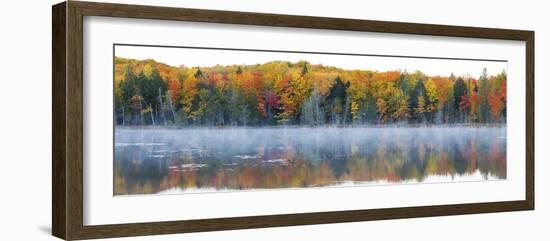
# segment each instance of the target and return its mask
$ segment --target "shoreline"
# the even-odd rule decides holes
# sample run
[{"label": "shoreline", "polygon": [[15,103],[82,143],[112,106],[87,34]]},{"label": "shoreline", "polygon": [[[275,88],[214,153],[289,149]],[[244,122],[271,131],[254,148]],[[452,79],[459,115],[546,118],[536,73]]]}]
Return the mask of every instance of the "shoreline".
[{"label": "shoreline", "polygon": [[508,125],[505,123],[494,123],[486,124],[472,123],[470,124],[387,124],[365,125],[324,125],[320,126],[298,125],[283,125],[279,126],[275,125],[261,126],[229,126],[231,125],[223,126],[192,126],[164,125],[153,126],[149,125],[145,126],[129,126],[115,125],[115,131],[118,130],[187,130],[191,129],[195,130],[200,129],[221,129],[219,130],[228,129],[382,129],[389,128],[387,129],[404,128],[449,128],[504,128]]}]

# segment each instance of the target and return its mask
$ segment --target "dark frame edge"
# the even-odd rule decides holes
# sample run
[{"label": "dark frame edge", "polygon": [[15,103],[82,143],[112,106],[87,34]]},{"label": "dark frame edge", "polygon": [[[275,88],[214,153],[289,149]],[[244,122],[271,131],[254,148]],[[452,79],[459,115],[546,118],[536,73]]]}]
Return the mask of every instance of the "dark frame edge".
[{"label": "dark frame edge", "polygon": [[66,140],[65,138],[66,132],[66,39],[67,35],[66,30],[66,3],[62,2],[52,6],[52,173],[52,235],[63,239],[67,238],[66,207],[67,194],[66,189]]},{"label": "dark frame edge", "polygon": [[221,23],[262,26],[281,27],[291,27],[330,30],[360,31],[420,35],[472,38],[484,38],[510,40],[525,40],[533,31],[525,30],[479,27],[435,24],[389,21],[339,18],[331,17],[307,16],[254,12],[246,12],[204,9],[181,8],[149,5],[126,4],[80,1],[69,1],[71,5],[81,10],[84,15],[113,17],[122,16],[126,18],[139,18],[155,20],[188,21],[211,23]]},{"label": "dark frame edge", "polygon": [[[151,235],[242,229],[337,223],[409,218],[442,216],[530,210],[534,208],[534,31],[496,29],[424,24],[298,16],[205,10],[89,2],[68,1],[52,6],[52,106],[52,234],[57,237],[70,240]],[[104,16],[187,21],[312,28],[444,36],[520,40],[526,42],[526,100],[527,104],[526,123],[526,200],[464,204],[343,211],[211,219],[142,223],[125,223],[121,224],[88,226],[83,225],[83,49],[83,16]]]},{"label": "dark frame edge", "polygon": [[535,141],[535,31],[528,31],[525,41],[526,43],[526,184],[526,201],[529,206],[529,210],[535,210]]},{"label": "dark frame edge", "polygon": [[67,180],[66,187],[67,196],[66,205],[66,213],[67,232],[66,240],[72,240],[83,239],[87,237],[81,235],[84,226],[83,223],[84,212],[83,201],[83,141],[83,111],[84,107],[83,81],[83,8],[78,6],[80,2],[72,1],[66,1],[66,27],[67,31],[66,44],[66,73],[67,77],[66,88],[66,140],[67,144],[66,153],[66,166],[67,170],[66,175]]},{"label": "dark frame edge", "polygon": [[76,239],[86,239],[109,238],[135,236],[158,235],[215,231],[262,228],[327,224],[355,222],[400,219],[446,216],[463,215],[531,210],[531,206],[528,201],[524,200],[512,201],[481,203],[461,204],[392,208],[361,210],[355,210],[328,212],[306,213],[259,216],[228,218],[205,219],[201,220],[175,221],[143,223],[132,223],[108,225],[84,226]]}]

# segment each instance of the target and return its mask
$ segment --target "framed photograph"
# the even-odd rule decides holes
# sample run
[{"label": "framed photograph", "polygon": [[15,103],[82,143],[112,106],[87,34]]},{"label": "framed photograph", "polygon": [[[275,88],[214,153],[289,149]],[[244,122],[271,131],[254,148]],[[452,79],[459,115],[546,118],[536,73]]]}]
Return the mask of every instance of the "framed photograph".
[{"label": "framed photograph", "polygon": [[238,12],[68,1],[53,6],[53,165],[53,235],[68,240],[330,223],[527,210],[534,210],[534,32],[530,31]]}]

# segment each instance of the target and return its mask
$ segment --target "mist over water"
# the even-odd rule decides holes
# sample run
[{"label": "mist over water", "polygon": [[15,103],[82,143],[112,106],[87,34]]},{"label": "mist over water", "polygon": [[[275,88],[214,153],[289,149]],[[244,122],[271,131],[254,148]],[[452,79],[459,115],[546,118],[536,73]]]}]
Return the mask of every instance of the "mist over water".
[{"label": "mist over water", "polygon": [[168,191],[186,193],[201,191],[213,191],[334,186],[345,184],[362,185],[377,183],[397,184],[407,182],[459,181],[472,180],[506,179],[506,127],[500,127],[372,127],[358,127],[342,128],[330,127],[308,128],[244,128],[166,129],[128,129],[117,127],[115,134],[114,182],[116,195],[133,194],[150,194]]}]

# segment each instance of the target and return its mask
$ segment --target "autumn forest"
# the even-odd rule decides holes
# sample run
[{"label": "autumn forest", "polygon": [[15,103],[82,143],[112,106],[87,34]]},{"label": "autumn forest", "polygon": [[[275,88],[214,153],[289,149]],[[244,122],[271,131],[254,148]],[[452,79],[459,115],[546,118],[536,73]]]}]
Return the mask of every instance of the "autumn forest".
[{"label": "autumn forest", "polygon": [[452,72],[445,76],[429,76],[420,71],[409,72],[405,70],[386,71],[366,70],[350,70],[302,61],[274,61],[249,65],[220,65],[209,67],[170,66],[151,59],[139,60],[115,57],[115,116],[117,126],[256,126],[301,125],[312,126],[333,125],[422,124],[497,124],[506,122],[506,86],[507,76],[504,70],[497,75],[490,75],[483,69],[481,76],[455,76]]}]

